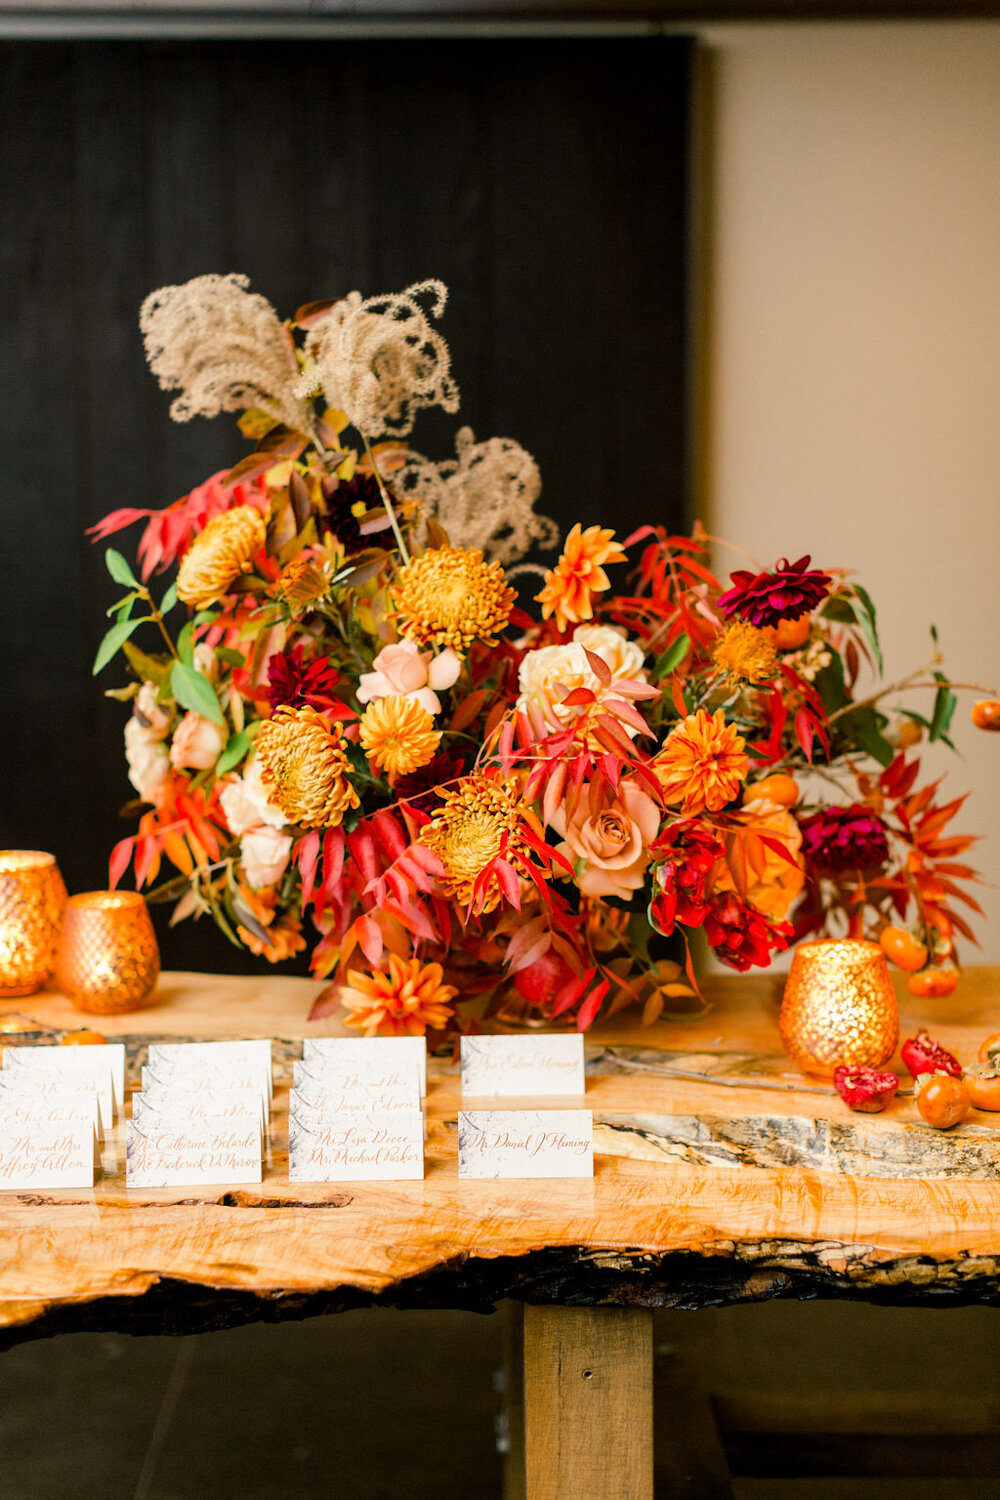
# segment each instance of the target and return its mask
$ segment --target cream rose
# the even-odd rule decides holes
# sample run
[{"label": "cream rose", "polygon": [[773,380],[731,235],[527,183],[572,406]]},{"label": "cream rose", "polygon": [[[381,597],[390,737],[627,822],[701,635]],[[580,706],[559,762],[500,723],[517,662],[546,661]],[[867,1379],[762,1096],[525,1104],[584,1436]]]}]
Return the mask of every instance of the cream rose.
[{"label": "cream rose", "polygon": [[648,844],[658,835],[661,813],[651,798],[634,782],[621,782],[617,799],[592,812],[587,786],[583,787],[572,819],[567,822],[564,809],[553,820],[553,825],[564,838],[566,847],[572,856],[583,863],[575,882],[582,894],[594,897],[614,896],[625,899],[642,886],[649,859]]},{"label": "cream rose", "polygon": [[241,861],[243,870],[250,887],[258,890],[276,884],[286,869],[293,844],[293,838],[269,826],[262,826],[243,833],[241,841]]},{"label": "cream rose", "polygon": [[[624,677],[645,681],[642,651],[638,644],[609,626],[582,626],[577,628],[570,643],[539,648],[526,654],[519,668],[520,708],[532,701],[540,706],[548,722],[555,728],[576,716],[579,710],[563,708],[563,700],[577,688],[589,689],[600,699],[613,693],[614,681]],[[594,673],[587,658],[587,651],[604,659],[612,674],[612,687],[608,689]]]},{"label": "cream rose", "polygon": [[184,716],[174,735],[169,754],[171,763],[175,768],[208,769],[214,765],[223,746],[223,737],[219,728],[211,721],[189,710]]},{"label": "cream rose", "polygon": [[363,705],[388,696],[397,696],[416,701],[433,716],[441,712],[441,703],[436,694],[453,686],[461,670],[461,659],[449,646],[436,655],[429,651],[421,652],[414,642],[406,640],[385,647],[374,660],[372,673],[361,673],[357,697]]},{"label": "cream rose", "polygon": [[643,668],[644,654],[638,643],[630,639],[621,631],[613,627],[598,625],[581,625],[574,630],[573,641],[604,660],[615,678],[628,678],[646,681],[646,674]]},{"label": "cream rose", "polygon": [[158,805],[165,785],[170,776],[170,762],[167,749],[159,734],[134,715],[126,723],[124,733],[126,758],[129,768],[129,781],[143,801]]},{"label": "cream rose", "polygon": [[268,800],[266,789],[261,780],[260,765],[255,754],[250,756],[242,776],[227,782],[220,794],[220,801],[230,830],[237,838],[250,830],[266,826],[276,829],[284,828],[286,820],[281,810]]},{"label": "cream rose", "polygon": [[134,706],[135,712],[145,724],[151,737],[162,741],[166,736],[169,728],[171,712],[157,701],[158,691],[156,685],[149,681],[143,681],[135,698]]}]

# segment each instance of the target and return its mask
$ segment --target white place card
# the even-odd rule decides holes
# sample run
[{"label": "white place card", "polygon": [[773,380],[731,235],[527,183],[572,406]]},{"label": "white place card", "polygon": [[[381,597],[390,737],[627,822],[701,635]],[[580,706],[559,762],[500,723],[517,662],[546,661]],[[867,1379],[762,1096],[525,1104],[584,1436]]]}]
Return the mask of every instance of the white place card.
[{"label": "white place card", "polygon": [[336,1114],[320,1113],[300,1103],[292,1103],[289,1114],[289,1182],[331,1182],[369,1180],[418,1180],[424,1177],[423,1139],[424,1125],[422,1111],[389,1111],[378,1114],[369,1112]]},{"label": "white place card", "polygon": [[463,1098],[501,1097],[571,1096],[585,1092],[583,1035],[579,1033],[562,1034],[462,1036],[461,1041],[461,1082]]},{"label": "white place card", "polygon": [[382,1087],[343,1086],[337,1076],[327,1079],[306,1074],[294,1083],[289,1098],[290,1109],[294,1102],[299,1102],[321,1113],[341,1113],[348,1112],[381,1113],[387,1111],[421,1111],[421,1102],[415,1081]]},{"label": "white place card", "polygon": [[253,1039],[190,1043],[149,1043],[147,1061],[148,1067],[161,1072],[161,1065],[180,1068],[193,1074],[217,1076],[220,1083],[233,1080],[233,1075],[256,1074],[266,1099],[270,1101],[273,1091],[271,1043],[270,1039]]},{"label": "white place card", "polygon": [[68,1085],[82,1079],[97,1089],[101,1108],[102,1126],[107,1130],[119,1112],[124,1096],[124,1045],[117,1046],[17,1047],[4,1049],[2,1072],[33,1077],[50,1077]]},{"label": "white place card", "polygon": [[112,1128],[112,1119],[109,1113],[106,1130],[101,1107],[100,1089],[90,1076],[75,1078],[37,1071],[13,1069],[8,1071],[0,1070],[0,1113],[5,1113],[22,1105],[40,1107],[44,1104],[73,1106],[96,1119],[97,1139],[103,1141]]},{"label": "white place card", "polygon": [[11,1190],[94,1187],[96,1147],[92,1122],[81,1120],[74,1123],[23,1125],[0,1121],[0,1191]]},{"label": "white place card", "polygon": [[235,1092],[251,1092],[259,1099],[265,1122],[270,1120],[270,1098],[264,1091],[259,1071],[256,1067],[248,1069],[235,1068],[221,1072],[189,1069],[182,1063],[178,1064],[158,1061],[155,1065],[143,1065],[140,1074],[141,1091],[152,1096],[158,1093],[166,1095],[173,1093],[197,1095],[209,1101],[216,1096],[223,1097]]},{"label": "white place card", "polygon": [[255,1122],[236,1123],[209,1117],[177,1126],[176,1122],[160,1123],[150,1129],[129,1119],[126,1134],[126,1183],[128,1187],[147,1188],[178,1186],[252,1184],[262,1181],[261,1132]]},{"label": "white place card", "polygon": [[395,1037],[307,1038],[303,1044],[303,1061],[311,1065],[320,1061],[348,1069],[359,1069],[363,1067],[415,1070],[419,1080],[419,1090],[422,1097],[426,1095],[427,1046],[424,1036]]},{"label": "white place card", "polygon": [[589,1110],[526,1110],[464,1111],[458,1113],[458,1174],[460,1178],[494,1179],[505,1178],[589,1178],[593,1176],[593,1115]]},{"label": "white place card", "polygon": [[227,1121],[230,1125],[256,1124],[263,1143],[265,1124],[260,1096],[256,1089],[217,1092],[210,1095],[156,1091],[152,1094],[138,1092],[132,1095],[131,1119],[147,1133],[155,1126],[183,1128],[190,1122],[208,1119]]},{"label": "white place card", "polygon": [[19,1126],[29,1129],[37,1125],[64,1126],[88,1125],[94,1138],[95,1154],[99,1151],[100,1129],[100,1115],[97,1097],[93,1091],[72,1095],[39,1093],[26,1088],[22,1093],[0,1094],[0,1131]]}]

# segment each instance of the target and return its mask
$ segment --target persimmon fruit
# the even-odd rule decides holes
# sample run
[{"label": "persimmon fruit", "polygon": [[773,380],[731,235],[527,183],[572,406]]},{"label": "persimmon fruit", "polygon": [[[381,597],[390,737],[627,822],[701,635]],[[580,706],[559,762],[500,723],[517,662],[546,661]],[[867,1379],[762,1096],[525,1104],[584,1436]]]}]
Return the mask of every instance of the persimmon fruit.
[{"label": "persimmon fruit", "polygon": [[972,724],[979,729],[995,732],[1000,732],[1000,700],[994,698],[981,700],[975,703],[971,711]]},{"label": "persimmon fruit", "polygon": [[744,795],[744,803],[766,801],[785,808],[791,808],[799,799],[799,787],[793,776],[784,772],[777,772],[748,786]]},{"label": "persimmon fruit", "polygon": [[927,998],[942,998],[952,993],[957,986],[958,974],[954,968],[946,967],[926,969],[910,974],[907,981],[908,990],[916,996]]},{"label": "persimmon fruit", "polygon": [[971,1106],[971,1100],[968,1088],[962,1080],[945,1073],[922,1074],[918,1079],[916,1101],[918,1111],[926,1123],[940,1129],[950,1129],[966,1116]]},{"label": "persimmon fruit", "polygon": [[879,942],[884,953],[896,966],[911,974],[923,968],[928,959],[928,949],[909,930],[898,926],[887,926],[880,935]]},{"label": "persimmon fruit", "polygon": [[783,619],[775,626],[762,626],[763,633],[771,644],[779,651],[793,651],[804,645],[810,634],[811,616],[808,612],[791,619]]},{"label": "persimmon fruit", "polygon": [[92,1029],[82,1029],[66,1033],[62,1039],[61,1045],[105,1045],[108,1039],[102,1034]]},{"label": "persimmon fruit", "polygon": [[972,1104],[975,1108],[987,1111],[1000,1111],[1000,1071],[988,1063],[973,1066],[964,1073],[964,1078]]}]

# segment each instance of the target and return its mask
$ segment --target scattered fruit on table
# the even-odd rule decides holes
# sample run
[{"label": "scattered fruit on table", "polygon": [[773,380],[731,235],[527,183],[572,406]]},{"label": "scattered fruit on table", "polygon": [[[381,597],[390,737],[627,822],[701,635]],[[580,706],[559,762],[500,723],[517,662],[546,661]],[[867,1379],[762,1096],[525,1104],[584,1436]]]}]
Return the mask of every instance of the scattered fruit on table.
[{"label": "scattered fruit on table", "polygon": [[839,1095],[851,1109],[861,1112],[881,1112],[896,1094],[899,1084],[898,1075],[863,1066],[855,1067],[841,1066],[834,1072],[834,1085]]},{"label": "scattered fruit on table", "polygon": [[922,1074],[932,1074],[939,1071],[961,1079],[962,1068],[958,1060],[938,1043],[925,1031],[920,1031],[915,1037],[905,1040],[900,1050],[903,1062],[910,1074],[916,1079]]},{"label": "scattered fruit on table", "polygon": [[965,1070],[963,1077],[970,1095],[972,1105],[978,1109],[990,1111],[1000,1111],[1000,1070],[988,1063],[980,1063]]},{"label": "scattered fruit on table", "polygon": [[917,1108],[924,1121],[935,1128],[948,1129],[959,1123],[967,1114],[972,1104],[969,1091],[962,1079],[940,1071],[921,1074],[916,1080],[916,1100]]},{"label": "scattered fruit on table", "polygon": [[920,997],[941,998],[950,994],[956,989],[958,978],[957,971],[952,967],[927,968],[909,975],[906,986],[912,994]]},{"label": "scattered fruit on table", "polygon": [[980,1045],[978,1055],[978,1061],[983,1064],[1000,1065],[1000,1033],[992,1033],[986,1037]]},{"label": "scattered fruit on table", "polygon": [[108,1039],[102,1034],[94,1030],[86,1029],[80,1029],[65,1034],[60,1045],[105,1045]]},{"label": "scattered fruit on table", "polygon": [[928,955],[927,947],[915,937],[913,933],[902,927],[889,925],[880,933],[879,942],[887,958],[903,970],[912,973],[923,968],[927,961]]},{"label": "scattered fruit on table", "polygon": [[971,711],[971,716],[974,726],[981,729],[996,732],[1000,731],[1000,700],[993,698],[977,701]]}]

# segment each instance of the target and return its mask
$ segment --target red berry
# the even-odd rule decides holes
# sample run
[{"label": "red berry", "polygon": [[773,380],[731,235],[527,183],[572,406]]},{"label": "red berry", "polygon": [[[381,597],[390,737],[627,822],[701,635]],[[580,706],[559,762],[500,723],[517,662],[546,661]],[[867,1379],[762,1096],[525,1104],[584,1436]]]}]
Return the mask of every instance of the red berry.
[{"label": "red berry", "polygon": [[519,970],[513,976],[515,986],[521,996],[531,1004],[540,1005],[553,999],[559,990],[573,976],[573,972],[553,948],[549,948],[542,956],[526,967]]},{"label": "red berry", "polygon": [[885,1108],[897,1091],[899,1081],[897,1076],[890,1072],[883,1072],[865,1066],[853,1067],[841,1066],[834,1073],[834,1085],[839,1095],[851,1109],[862,1112],[878,1112]]},{"label": "red berry", "polygon": [[916,1037],[904,1041],[901,1050],[902,1060],[913,1078],[925,1073],[942,1072],[957,1078],[962,1077],[962,1067],[956,1058],[932,1039],[926,1031],[920,1031]]}]

